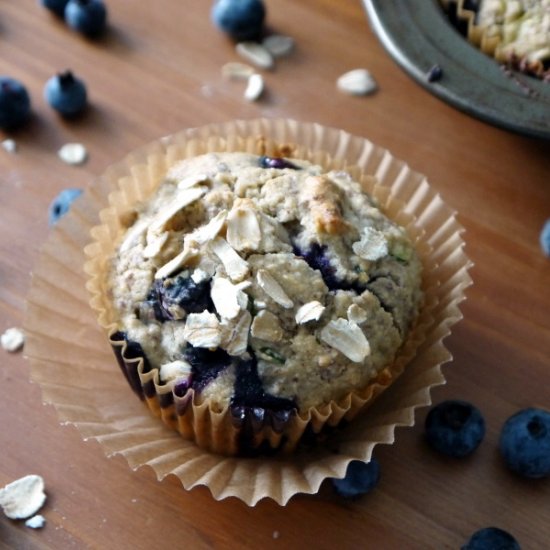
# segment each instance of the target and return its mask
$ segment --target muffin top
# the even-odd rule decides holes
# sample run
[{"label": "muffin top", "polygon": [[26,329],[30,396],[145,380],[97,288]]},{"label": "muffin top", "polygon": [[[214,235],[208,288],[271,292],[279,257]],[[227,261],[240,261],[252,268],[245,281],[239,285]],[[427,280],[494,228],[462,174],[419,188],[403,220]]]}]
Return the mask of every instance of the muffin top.
[{"label": "muffin top", "polygon": [[477,4],[476,24],[484,29],[484,36],[486,40],[498,39],[495,56],[499,61],[511,64],[520,70],[541,77],[549,75],[550,53],[550,0],[483,0]]},{"label": "muffin top", "polygon": [[152,197],[137,206],[110,266],[109,287],[119,326],[128,341],[138,343],[152,368],[158,369],[161,383],[172,385],[179,394],[192,387],[199,402],[206,400],[214,410],[224,410],[227,406],[306,411],[364,387],[393,362],[417,315],[421,298],[421,264],[405,230],[389,220],[349,174],[341,171],[323,172],[322,168],[302,160],[269,157],[240,153],[213,153],[182,161],[171,168]]}]

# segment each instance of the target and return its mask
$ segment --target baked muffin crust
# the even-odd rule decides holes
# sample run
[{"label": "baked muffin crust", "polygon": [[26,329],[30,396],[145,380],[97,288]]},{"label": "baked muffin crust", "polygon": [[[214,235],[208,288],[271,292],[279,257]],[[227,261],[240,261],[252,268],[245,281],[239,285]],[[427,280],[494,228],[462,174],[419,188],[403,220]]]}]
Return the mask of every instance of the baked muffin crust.
[{"label": "baked muffin crust", "polygon": [[308,410],[365,386],[392,362],[414,322],[421,302],[421,264],[405,231],[387,218],[346,172],[323,172],[321,168],[296,159],[273,159],[242,153],[209,154],[183,161],[172,168],[151,199],[140,204],[112,262],[110,278],[112,300],[127,340],[139,343],[152,368],[159,369],[161,382],[174,385],[183,382],[194,389],[198,400],[206,400],[218,410],[231,406],[262,407],[273,410]]}]

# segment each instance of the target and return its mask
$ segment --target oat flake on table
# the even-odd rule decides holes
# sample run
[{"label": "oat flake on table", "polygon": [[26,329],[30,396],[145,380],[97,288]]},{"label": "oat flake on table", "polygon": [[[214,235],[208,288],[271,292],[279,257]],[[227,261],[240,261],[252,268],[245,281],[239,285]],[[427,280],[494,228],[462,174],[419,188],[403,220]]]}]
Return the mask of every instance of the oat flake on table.
[{"label": "oat flake on table", "polygon": [[288,36],[276,34],[267,37],[262,41],[262,45],[275,57],[282,57],[288,55],[294,48],[294,39]]},{"label": "oat flake on table", "polygon": [[15,352],[19,350],[23,347],[25,341],[25,337],[23,332],[19,328],[13,327],[6,330],[0,337],[1,345],[3,349],[9,352]]},{"label": "oat flake on table", "polygon": [[17,152],[17,143],[12,139],[6,139],[2,141],[2,148],[7,152],[11,154],[13,154]]},{"label": "oat flake on table", "polygon": [[248,80],[255,72],[254,68],[249,65],[243,63],[237,62],[229,62],[222,66],[222,76],[229,79],[236,80]]},{"label": "oat flake on table", "polygon": [[248,101],[255,101],[259,99],[263,93],[264,89],[264,82],[263,77],[259,74],[255,73],[248,79],[248,83],[244,93],[244,98]]},{"label": "oat flake on table", "polygon": [[341,75],[337,80],[337,88],[341,91],[353,95],[366,95],[372,93],[377,90],[377,85],[374,79],[368,70],[359,68],[349,71]]},{"label": "oat flake on table", "polygon": [[59,148],[58,154],[59,158],[64,162],[71,165],[80,165],[84,163],[88,158],[88,154],[87,150],[83,144],[79,143],[68,143]]},{"label": "oat flake on table", "polygon": [[242,57],[256,66],[263,69],[271,69],[274,65],[274,59],[272,55],[265,47],[258,43],[254,42],[241,42],[236,45],[236,52]]},{"label": "oat flake on table", "polygon": [[26,519],[36,514],[43,505],[46,499],[46,495],[44,492],[44,481],[42,477],[38,475],[27,475],[10,483],[0,490],[0,504],[5,515],[11,519]]},{"label": "oat flake on table", "polygon": [[46,520],[42,515],[38,514],[34,516],[25,521],[25,526],[26,526],[33,529],[38,529],[43,528],[46,522]]}]

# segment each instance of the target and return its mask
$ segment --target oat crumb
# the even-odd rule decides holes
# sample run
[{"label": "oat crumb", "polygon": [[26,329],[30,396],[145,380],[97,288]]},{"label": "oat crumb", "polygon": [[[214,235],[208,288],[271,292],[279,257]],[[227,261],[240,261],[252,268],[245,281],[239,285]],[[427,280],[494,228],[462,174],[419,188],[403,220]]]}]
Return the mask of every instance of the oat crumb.
[{"label": "oat crumb", "polygon": [[79,143],[68,143],[59,148],[58,155],[61,160],[67,164],[74,165],[80,165],[87,161],[88,153],[86,148],[83,144]]},{"label": "oat crumb", "polygon": [[371,74],[367,69],[360,68],[358,69],[354,69],[343,74],[337,79],[337,88],[341,91],[351,95],[361,96],[371,94],[377,90],[377,86],[376,82]]},{"label": "oat crumb", "polygon": [[12,139],[4,139],[1,144],[3,149],[7,152],[11,154],[13,154],[17,152],[17,143]]},{"label": "oat crumb", "polygon": [[38,475],[27,475],[12,482],[0,489],[0,506],[7,517],[11,519],[26,519],[36,514],[43,505],[46,499],[46,495],[44,492],[44,481],[42,477]]},{"label": "oat crumb", "polygon": [[46,520],[42,515],[38,514],[26,520],[25,525],[30,528],[34,529],[38,529],[43,528],[46,522]]},{"label": "oat crumb", "polygon": [[13,327],[8,329],[1,335],[0,339],[2,348],[9,352],[14,352],[18,351],[23,347],[25,339],[24,333],[18,328]]},{"label": "oat crumb", "polygon": [[275,530],[272,535],[273,537],[273,539],[277,539],[281,536],[280,535],[279,531]]}]

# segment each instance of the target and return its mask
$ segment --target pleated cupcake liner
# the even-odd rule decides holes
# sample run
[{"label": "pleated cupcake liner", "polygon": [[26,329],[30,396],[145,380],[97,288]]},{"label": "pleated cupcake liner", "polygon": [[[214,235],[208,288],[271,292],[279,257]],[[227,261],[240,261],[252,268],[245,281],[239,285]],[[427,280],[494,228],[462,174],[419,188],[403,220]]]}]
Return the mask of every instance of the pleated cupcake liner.
[{"label": "pleated cupcake liner", "polygon": [[[284,505],[296,493],[315,493],[326,477],[342,477],[351,459],[369,460],[375,444],[393,442],[396,426],[414,425],[414,409],[430,404],[430,389],[445,382],[440,366],[452,358],[442,342],[461,315],[458,307],[471,280],[467,272],[471,264],[463,250],[462,229],[454,214],[420,174],[367,140],[336,129],[288,120],[261,119],[217,124],[187,130],[148,145],[107,170],[82,196],[48,238],[33,276],[25,324],[28,340],[25,351],[31,362],[32,379],[41,385],[44,402],[55,405],[62,422],[76,425],[83,437],[96,439],[108,455],[122,454],[133,469],[149,464],[160,479],[169,474],[177,475],[186,489],[205,484],[217,500],[234,496],[252,506],[265,497]],[[313,411],[297,421],[296,434],[310,425],[317,432],[325,425],[358,417],[330,436],[330,446],[318,445],[289,454],[257,458],[229,457],[205,450],[173,431],[178,429],[186,436],[198,438],[201,445],[217,450],[218,438],[221,451],[232,437],[227,421],[227,411],[214,412],[188,401],[179,408],[193,411],[193,419],[180,420],[177,399],[166,397],[166,387],[155,383],[155,373],[149,374],[148,408],[134,396],[118,370],[105,330],[114,335],[112,311],[104,306],[105,287],[106,243],[112,248],[120,229],[118,220],[130,204],[147,198],[174,161],[209,151],[239,151],[258,152],[258,147],[272,148],[290,144],[294,155],[327,168],[348,170],[377,199],[388,216],[406,227],[415,242],[423,264],[425,301],[417,325],[397,361],[389,369],[389,376],[368,388]],[[268,432],[263,424],[258,432],[275,441],[280,431],[271,418]],[[93,296],[90,308],[86,282]],[[150,414],[150,410],[162,418],[166,425]],[[202,432],[193,426],[209,426]],[[358,413],[368,406],[366,414]]]}]

